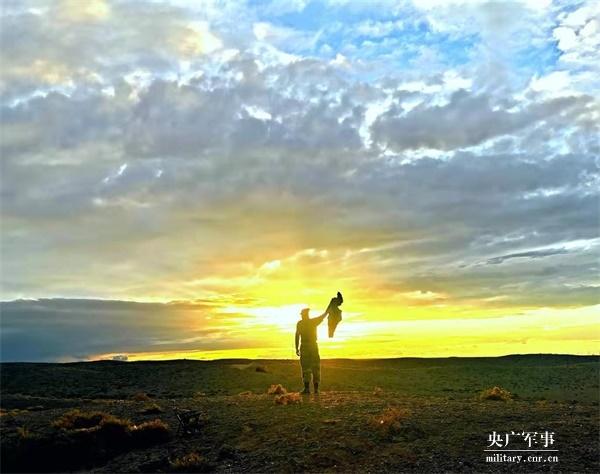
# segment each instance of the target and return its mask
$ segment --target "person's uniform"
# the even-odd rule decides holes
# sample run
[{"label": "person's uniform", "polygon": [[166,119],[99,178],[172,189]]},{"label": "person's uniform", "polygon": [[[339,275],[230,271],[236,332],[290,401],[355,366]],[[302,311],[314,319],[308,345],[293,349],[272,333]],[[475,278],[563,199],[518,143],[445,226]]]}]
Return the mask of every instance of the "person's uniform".
[{"label": "person's uniform", "polygon": [[325,315],[316,318],[301,320],[297,323],[297,332],[300,336],[300,360],[302,372],[302,377],[305,384],[310,383],[312,374],[313,384],[320,384],[320,358],[317,340],[317,327],[323,320]]}]

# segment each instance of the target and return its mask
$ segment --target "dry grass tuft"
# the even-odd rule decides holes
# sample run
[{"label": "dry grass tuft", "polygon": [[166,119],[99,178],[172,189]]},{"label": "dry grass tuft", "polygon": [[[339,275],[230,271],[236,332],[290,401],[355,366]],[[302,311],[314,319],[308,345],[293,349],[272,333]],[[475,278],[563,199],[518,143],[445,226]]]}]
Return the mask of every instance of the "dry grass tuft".
[{"label": "dry grass tuft", "polygon": [[153,404],[149,404],[137,412],[139,413],[148,415],[153,414],[160,414],[164,412],[164,411],[160,406],[155,403],[151,403]]},{"label": "dry grass tuft", "polygon": [[282,395],[287,393],[287,390],[280,384],[275,384],[271,385],[267,392],[270,395]]},{"label": "dry grass tuft", "polygon": [[495,387],[484,390],[480,395],[480,399],[483,400],[508,401],[513,399],[513,394],[507,390],[497,386],[493,386]]},{"label": "dry grass tuft", "polygon": [[170,463],[172,471],[177,472],[209,472],[214,470],[214,466],[207,462],[203,456],[196,452],[192,452],[188,454],[177,458]]},{"label": "dry grass tuft", "polygon": [[151,399],[146,393],[142,392],[138,392],[132,396],[132,400],[140,402],[147,402],[151,400]]},{"label": "dry grass tuft", "polygon": [[373,395],[378,397],[382,396],[384,392],[383,389],[377,386],[374,388]]},{"label": "dry grass tuft", "polygon": [[408,411],[393,407],[389,407],[384,410],[382,414],[376,417],[373,421],[373,425],[385,435],[393,435],[397,434],[401,431],[403,423],[408,419],[409,415]]},{"label": "dry grass tuft", "polygon": [[138,446],[149,446],[167,441],[170,437],[169,427],[166,423],[159,419],[156,419],[152,421],[145,422],[139,425],[131,425],[130,430],[134,444]]},{"label": "dry grass tuft", "polygon": [[249,397],[253,396],[253,392],[249,391],[243,391],[238,394],[239,397]]},{"label": "dry grass tuft", "polygon": [[[91,428],[87,430],[80,430],[83,431],[89,431],[91,436],[95,434],[98,440],[103,444],[110,448],[117,449],[121,449],[128,445],[131,439],[130,432],[130,422],[110,415],[103,419],[99,426]],[[84,436],[86,433],[82,433]]]},{"label": "dry grass tuft", "polygon": [[84,429],[92,428],[100,425],[106,421],[112,421],[116,418],[109,414],[101,412],[82,412],[76,408],[64,414],[52,423],[52,426],[58,428],[67,430]]},{"label": "dry grass tuft", "polygon": [[[136,448],[143,448],[166,441],[171,437],[168,425],[158,419],[134,426],[129,420],[119,418],[103,412],[83,412],[79,410],[70,410],[51,423],[55,432],[41,432],[31,433],[24,428],[18,431],[18,436],[10,447],[2,445],[2,471],[14,472],[13,466],[21,466],[18,472],[62,472],[88,469],[92,466],[104,463],[107,459]],[[4,453],[12,453],[8,462]]]},{"label": "dry grass tuft", "polygon": [[299,392],[292,392],[290,393],[286,393],[276,396],[274,400],[276,404],[285,405],[302,403],[302,398]]},{"label": "dry grass tuft", "polygon": [[328,425],[334,425],[336,424],[341,420],[337,419],[324,419],[323,418],[322,423]]},{"label": "dry grass tuft", "polygon": [[112,415],[100,412],[83,413],[78,410],[71,410],[53,423],[54,427],[73,432],[79,432],[82,436],[87,434],[97,436],[110,445],[120,445],[124,446],[130,441],[137,446],[148,446],[168,440],[170,436],[169,426],[159,419],[142,423],[134,426],[129,420],[123,420]]}]

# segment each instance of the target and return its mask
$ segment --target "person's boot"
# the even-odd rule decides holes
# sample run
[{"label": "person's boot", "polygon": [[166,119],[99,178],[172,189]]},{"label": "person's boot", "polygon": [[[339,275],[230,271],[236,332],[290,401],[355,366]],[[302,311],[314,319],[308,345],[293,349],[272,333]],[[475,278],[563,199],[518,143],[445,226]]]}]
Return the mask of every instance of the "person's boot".
[{"label": "person's boot", "polygon": [[307,395],[310,394],[309,383],[310,382],[305,382],[304,385],[304,390],[302,392],[303,395]]},{"label": "person's boot", "polygon": [[317,382],[313,383],[314,389],[314,394],[317,395],[319,394],[319,384],[320,383]]}]

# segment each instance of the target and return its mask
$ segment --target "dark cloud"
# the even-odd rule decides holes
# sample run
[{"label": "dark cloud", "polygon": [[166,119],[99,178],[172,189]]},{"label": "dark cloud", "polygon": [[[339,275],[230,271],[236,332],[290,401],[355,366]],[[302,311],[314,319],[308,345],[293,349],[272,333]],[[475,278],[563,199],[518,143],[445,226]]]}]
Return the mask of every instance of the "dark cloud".
[{"label": "dark cloud", "polygon": [[159,351],[190,350],[208,350],[247,346],[243,341],[236,340],[236,331],[232,326],[236,316],[231,314],[214,322],[210,319],[212,307],[204,304],[166,304],[100,300],[45,299],[41,300],[21,300],[0,303],[2,318],[1,349],[3,361],[25,361],[82,360],[102,354],[143,352],[155,350]]},{"label": "dark cloud", "polygon": [[491,258],[487,260],[486,264],[500,264],[508,260],[518,258],[542,258],[555,255],[559,255],[568,253],[568,250],[564,248],[560,248],[556,249],[551,249],[521,252],[514,253]]},{"label": "dark cloud", "polygon": [[590,102],[591,98],[559,98],[532,104],[517,111],[508,110],[518,104],[494,104],[489,96],[473,94],[463,89],[452,94],[447,105],[437,106],[425,102],[406,112],[400,107],[395,107],[378,117],[371,129],[375,140],[397,151],[422,148],[449,150],[477,145],[487,140],[521,130],[560,113],[567,113],[576,107],[580,114],[584,113],[586,104]]}]

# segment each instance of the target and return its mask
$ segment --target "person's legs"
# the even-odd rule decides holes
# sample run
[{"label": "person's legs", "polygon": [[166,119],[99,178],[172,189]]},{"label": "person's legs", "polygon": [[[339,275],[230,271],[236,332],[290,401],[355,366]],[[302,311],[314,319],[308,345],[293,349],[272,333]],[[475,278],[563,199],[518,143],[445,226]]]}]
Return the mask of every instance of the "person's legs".
[{"label": "person's legs", "polygon": [[319,389],[320,379],[320,364],[318,361],[315,366],[314,366],[312,370],[313,374],[313,379],[314,393],[318,393]]},{"label": "person's legs", "polygon": [[320,356],[317,349],[314,355],[312,362],[312,371],[313,379],[314,393],[318,393],[321,375],[320,366]]},{"label": "person's legs", "polygon": [[300,359],[302,374],[302,376],[304,387],[303,393],[306,394],[310,393],[309,389],[311,378],[312,373],[312,369],[310,357],[306,348],[301,348],[301,354]]},{"label": "person's legs", "polygon": [[302,393],[307,394],[311,393],[310,392],[310,388],[311,372],[310,370],[305,370],[307,371],[303,371],[303,380],[304,388]]}]

